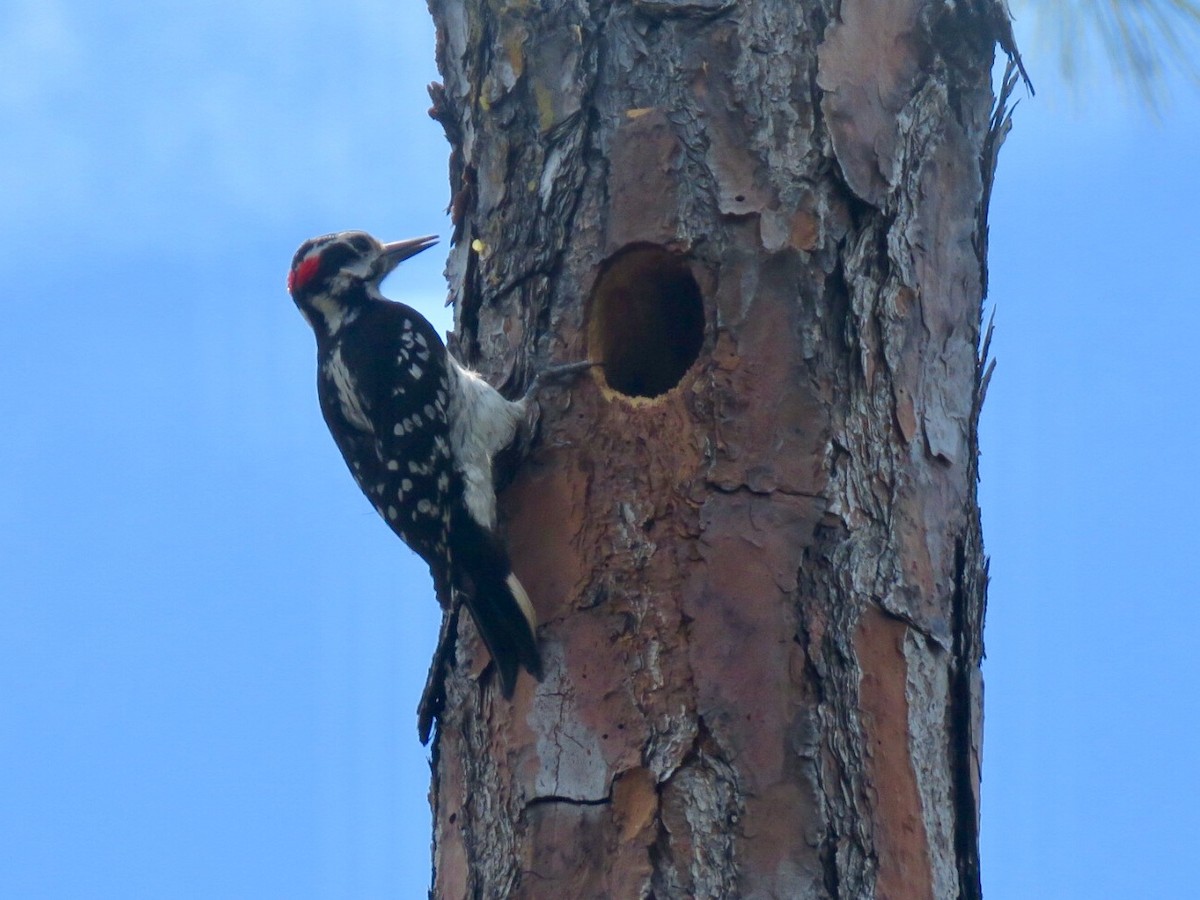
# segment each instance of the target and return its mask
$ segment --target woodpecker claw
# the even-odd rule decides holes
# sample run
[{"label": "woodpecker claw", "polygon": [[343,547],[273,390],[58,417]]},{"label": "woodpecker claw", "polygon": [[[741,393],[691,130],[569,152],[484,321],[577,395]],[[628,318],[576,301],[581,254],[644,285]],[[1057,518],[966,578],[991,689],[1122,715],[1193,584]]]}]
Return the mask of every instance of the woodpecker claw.
[{"label": "woodpecker claw", "polygon": [[538,373],[526,392],[524,400],[529,400],[535,397],[538,392],[547,380],[562,378],[580,373],[594,367],[603,365],[603,363],[590,360],[582,361],[551,366]]}]

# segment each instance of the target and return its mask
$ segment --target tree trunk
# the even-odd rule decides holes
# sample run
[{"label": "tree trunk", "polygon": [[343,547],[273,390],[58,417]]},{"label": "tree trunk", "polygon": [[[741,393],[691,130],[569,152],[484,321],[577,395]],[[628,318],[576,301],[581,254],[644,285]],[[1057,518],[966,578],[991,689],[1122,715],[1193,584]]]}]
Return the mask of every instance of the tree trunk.
[{"label": "tree trunk", "polygon": [[589,379],[544,394],[540,437],[501,500],[505,538],[542,621],[543,683],[523,676],[512,703],[503,699],[466,616],[433,754],[434,893],[437,897],[972,898],[980,895],[977,845],[985,569],[976,499],[980,310],[985,278],[986,192],[1006,117],[991,118],[993,46],[1008,23],[996,0],[951,4],[925,0],[652,0],[533,3],[498,0],[431,0],[444,85],[433,87],[434,112],[450,138],[455,239],[448,266],[456,310],[456,353],[513,394],[543,365],[590,357],[606,364]]}]

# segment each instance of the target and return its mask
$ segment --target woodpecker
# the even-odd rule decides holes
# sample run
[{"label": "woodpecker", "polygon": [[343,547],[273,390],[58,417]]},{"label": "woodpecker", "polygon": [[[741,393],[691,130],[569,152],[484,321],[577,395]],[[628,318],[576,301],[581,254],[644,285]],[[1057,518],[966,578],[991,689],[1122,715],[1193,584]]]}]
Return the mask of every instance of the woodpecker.
[{"label": "woodpecker", "polygon": [[537,617],[531,601],[514,573],[498,532],[492,457],[512,443],[530,414],[536,391],[545,378],[581,371],[591,363],[574,363],[545,370],[519,401],[510,401],[451,356],[433,326],[412,307],[383,298],[379,283],[403,261],[437,243],[434,235],[384,244],[365,232],[349,231],[315,237],[303,243],[295,254],[287,281],[289,293],[316,336],[319,403],[326,423],[357,484],[389,527],[429,565],[438,599],[446,613],[439,649],[421,707],[418,729],[423,743],[442,700],[440,667],[456,597],[463,599],[494,662],[504,697],[511,698],[521,666],[539,680],[543,669],[536,641]]}]

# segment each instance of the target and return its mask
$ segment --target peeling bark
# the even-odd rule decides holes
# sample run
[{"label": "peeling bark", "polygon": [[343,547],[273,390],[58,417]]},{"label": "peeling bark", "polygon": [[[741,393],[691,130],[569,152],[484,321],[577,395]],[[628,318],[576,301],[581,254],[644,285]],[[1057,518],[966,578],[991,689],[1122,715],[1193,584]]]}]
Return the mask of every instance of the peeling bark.
[{"label": "peeling bark", "polygon": [[[980,669],[986,576],[976,497],[977,420],[982,399],[979,313],[986,275],[986,195],[1008,118],[992,114],[991,61],[1008,21],[997,2],[645,0],[544,3],[431,0],[444,85],[433,88],[434,112],[449,137],[456,241],[448,261],[459,355],[514,394],[540,366],[609,352],[610,371],[545,396],[539,441],[502,497],[503,525],[517,572],[539,611],[546,676],[541,685],[523,677],[511,704],[500,696],[484,650],[464,616],[434,751],[434,895],[456,897],[979,897],[978,796],[982,710]],[[638,355],[684,346],[638,310],[683,283],[694,285],[705,319],[699,353],[673,388],[649,397],[612,374]],[[603,280],[624,259],[665,261],[661,282],[638,276]],[[603,350],[605,336],[639,353]]]}]

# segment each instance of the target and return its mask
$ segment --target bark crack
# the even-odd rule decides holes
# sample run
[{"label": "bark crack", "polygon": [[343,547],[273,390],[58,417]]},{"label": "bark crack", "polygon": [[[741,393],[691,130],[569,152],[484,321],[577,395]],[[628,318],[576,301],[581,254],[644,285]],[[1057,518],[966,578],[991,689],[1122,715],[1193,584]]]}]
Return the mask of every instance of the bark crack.
[{"label": "bark crack", "polygon": [[955,544],[956,589],[953,604],[955,647],[952,659],[948,738],[951,763],[955,854],[959,877],[959,900],[982,900],[978,836],[978,809],[974,757],[974,699],[973,676],[976,666],[972,649],[974,624],[968,611],[971,587],[968,583],[968,562],[964,542],[960,537]]},{"label": "bark crack", "polygon": [[603,806],[611,803],[611,789],[609,795],[601,798],[591,799],[578,798],[556,795],[543,795],[529,799],[525,804],[526,810],[549,804],[563,804],[582,807],[593,806]]}]

